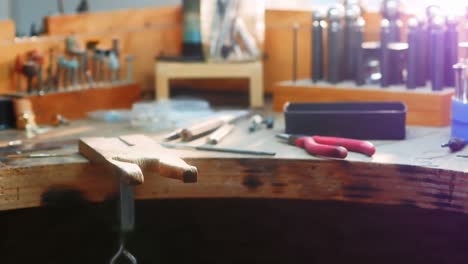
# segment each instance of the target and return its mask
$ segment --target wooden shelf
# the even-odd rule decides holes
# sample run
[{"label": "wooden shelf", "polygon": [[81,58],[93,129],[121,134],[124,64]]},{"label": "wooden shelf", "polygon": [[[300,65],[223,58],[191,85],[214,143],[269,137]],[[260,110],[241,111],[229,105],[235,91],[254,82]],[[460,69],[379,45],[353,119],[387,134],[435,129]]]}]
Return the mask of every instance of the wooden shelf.
[{"label": "wooden shelf", "polygon": [[139,100],[141,92],[139,85],[132,83],[122,83],[113,85],[109,84],[89,89],[61,91],[49,93],[42,95],[16,94],[11,96],[18,98],[30,100],[37,124],[53,124],[58,113],[68,119],[73,120],[86,118],[88,112],[100,110],[131,108],[133,103]]}]

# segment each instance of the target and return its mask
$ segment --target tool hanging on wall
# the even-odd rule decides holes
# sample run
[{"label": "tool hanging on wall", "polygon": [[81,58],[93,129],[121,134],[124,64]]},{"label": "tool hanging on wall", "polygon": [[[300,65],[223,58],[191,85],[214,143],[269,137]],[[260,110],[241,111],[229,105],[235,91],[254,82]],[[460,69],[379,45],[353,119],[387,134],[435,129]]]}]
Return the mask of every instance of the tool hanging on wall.
[{"label": "tool hanging on wall", "polygon": [[426,20],[424,16],[417,18],[418,25],[416,34],[417,34],[416,40],[417,54],[418,67],[417,68],[416,77],[417,87],[426,87],[428,78],[427,75],[428,69],[427,71],[428,66],[427,63],[428,59],[427,55],[428,45],[428,35],[426,26]]}]

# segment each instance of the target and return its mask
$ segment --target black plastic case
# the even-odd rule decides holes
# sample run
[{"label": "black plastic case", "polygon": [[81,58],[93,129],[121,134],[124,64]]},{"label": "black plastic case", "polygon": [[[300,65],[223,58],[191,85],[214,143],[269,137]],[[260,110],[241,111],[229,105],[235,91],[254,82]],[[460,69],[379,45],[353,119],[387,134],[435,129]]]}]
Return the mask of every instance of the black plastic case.
[{"label": "black plastic case", "polygon": [[400,102],[348,102],[344,103],[290,103],[286,105],[284,114],[285,114],[286,133],[290,134],[332,136],[359,139],[390,139],[394,140],[405,139],[406,106]]}]

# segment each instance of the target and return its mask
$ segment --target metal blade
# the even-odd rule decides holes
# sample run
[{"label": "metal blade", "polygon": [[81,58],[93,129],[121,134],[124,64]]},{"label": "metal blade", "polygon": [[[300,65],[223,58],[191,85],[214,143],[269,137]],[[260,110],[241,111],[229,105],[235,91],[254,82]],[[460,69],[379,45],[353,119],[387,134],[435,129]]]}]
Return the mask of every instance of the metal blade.
[{"label": "metal blade", "polygon": [[121,180],[120,183],[120,231],[126,233],[133,231],[134,227],[135,218],[134,195],[133,187],[127,184]]}]

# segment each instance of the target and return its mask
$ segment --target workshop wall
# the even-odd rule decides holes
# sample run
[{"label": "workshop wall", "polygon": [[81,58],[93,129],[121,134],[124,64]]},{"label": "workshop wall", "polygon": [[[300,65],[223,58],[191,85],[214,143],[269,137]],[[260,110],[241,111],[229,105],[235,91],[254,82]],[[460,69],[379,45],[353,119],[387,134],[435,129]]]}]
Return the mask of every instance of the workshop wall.
[{"label": "workshop wall", "polygon": [[[57,13],[58,13],[57,0],[15,0],[11,2],[11,15],[16,23],[17,32],[21,34],[29,34],[31,25],[32,23],[36,23],[38,28],[41,26],[43,17]],[[121,9],[136,8],[151,7],[175,5],[180,4],[181,0],[121,0],[117,1],[113,0],[89,0],[90,6],[92,11],[101,11]],[[65,13],[75,13],[75,10],[81,0],[68,0],[64,2]],[[0,0],[0,9],[1,11],[4,4],[10,1]],[[2,14],[0,10],[0,17]]]}]

